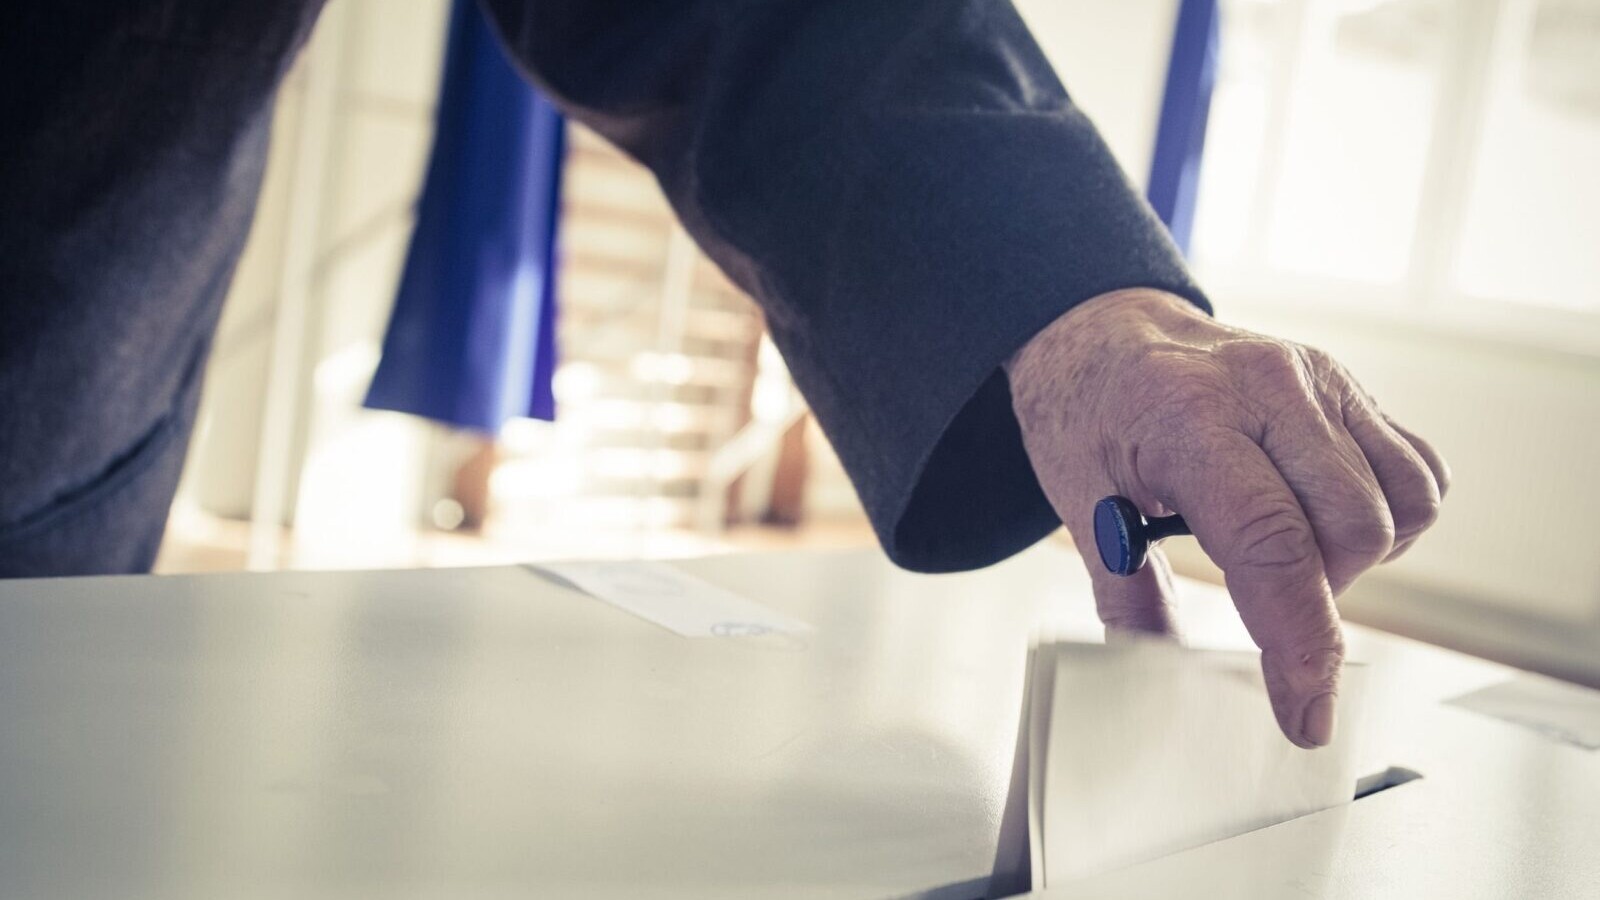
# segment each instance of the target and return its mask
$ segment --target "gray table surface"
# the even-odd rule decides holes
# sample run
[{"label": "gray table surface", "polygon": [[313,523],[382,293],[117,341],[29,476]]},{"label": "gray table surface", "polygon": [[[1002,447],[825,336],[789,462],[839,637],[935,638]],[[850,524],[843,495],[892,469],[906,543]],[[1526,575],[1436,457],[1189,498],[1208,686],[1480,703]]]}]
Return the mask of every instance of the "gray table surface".
[{"label": "gray table surface", "polygon": [[[974,897],[983,893],[994,859],[1017,722],[1027,637],[1041,622],[1066,635],[1095,633],[1087,583],[1073,554],[1044,545],[987,571],[935,578],[896,571],[874,552],[743,555],[684,561],[682,567],[816,626],[805,638],[686,639],[523,568],[0,581],[0,898]],[[1146,877],[1267,878],[1254,854],[1276,854],[1293,884],[1318,871],[1322,893],[1358,896],[1362,885],[1429,885],[1434,877],[1481,888],[1452,896],[1505,896],[1492,888],[1535,884],[1546,897],[1600,884],[1600,772],[1595,755],[1437,701],[1508,676],[1505,668],[1353,628],[1351,646],[1382,674],[1371,765],[1412,765],[1427,777],[1338,811],[1336,827],[1310,822],[1317,841],[1275,840],[1268,829],[1191,853],[1249,840],[1267,843]],[[1219,591],[1189,584],[1185,617],[1197,644],[1240,647],[1245,639]],[[1137,895],[1146,885],[1127,872],[1061,896]]]}]

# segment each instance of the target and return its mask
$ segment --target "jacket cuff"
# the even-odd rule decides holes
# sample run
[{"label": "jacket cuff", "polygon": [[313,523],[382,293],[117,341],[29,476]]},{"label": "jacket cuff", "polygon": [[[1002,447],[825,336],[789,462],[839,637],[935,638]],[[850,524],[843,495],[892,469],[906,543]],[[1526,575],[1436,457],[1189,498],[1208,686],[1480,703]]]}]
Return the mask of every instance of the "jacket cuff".
[{"label": "jacket cuff", "polygon": [[874,148],[879,157],[866,170],[854,202],[843,203],[815,290],[827,300],[802,324],[774,323],[774,337],[789,358],[804,360],[794,374],[839,454],[887,554],[901,567],[926,573],[985,567],[1024,549],[1061,525],[1040,487],[1024,448],[1002,363],[1032,337],[1078,303],[1115,290],[1145,286],[1182,296],[1209,312],[1210,307],[1161,223],[1129,183],[1087,119],[1069,107],[1048,112],[910,114],[854,145]]}]

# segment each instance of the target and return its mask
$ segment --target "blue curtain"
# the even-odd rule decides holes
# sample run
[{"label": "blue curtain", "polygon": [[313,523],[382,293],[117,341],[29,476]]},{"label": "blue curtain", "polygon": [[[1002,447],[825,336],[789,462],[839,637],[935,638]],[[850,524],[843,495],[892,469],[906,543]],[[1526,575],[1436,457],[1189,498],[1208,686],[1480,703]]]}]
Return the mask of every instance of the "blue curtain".
[{"label": "blue curtain", "polygon": [[555,243],[565,137],[562,117],[520,75],[506,57],[475,0],[456,0],[452,10],[434,143],[412,239],[378,367],[366,399],[366,407],[412,413],[468,429],[494,434],[512,417],[553,418]]},{"label": "blue curtain", "polygon": [[1208,117],[1216,77],[1220,38],[1220,15],[1217,0],[1182,0],[1178,14],[1147,193],[1150,203],[1171,232],[1179,248],[1188,253]]}]

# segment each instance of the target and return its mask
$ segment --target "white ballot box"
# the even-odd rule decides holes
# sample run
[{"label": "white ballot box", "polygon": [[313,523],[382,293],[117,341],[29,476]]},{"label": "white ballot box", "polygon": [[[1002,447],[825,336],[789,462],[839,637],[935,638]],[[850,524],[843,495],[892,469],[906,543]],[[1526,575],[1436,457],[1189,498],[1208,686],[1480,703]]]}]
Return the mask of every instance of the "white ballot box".
[{"label": "white ballot box", "polygon": [[[973,898],[1016,889],[1016,844],[1005,831],[1030,639],[1041,632],[1084,642],[1098,637],[1086,578],[1074,553],[1043,545],[993,569],[954,576],[918,576],[894,569],[876,551],[747,555],[680,561],[641,580],[614,570],[546,574],[529,568],[0,581],[0,897],[9,898],[790,898]],[[1600,755],[1532,726],[1448,701],[1517,676],[1505,668],[1352,627],[1350,657],[1366,663],[1365,729],[1353,769],[1364,776],[1404,769],[1421,775],[1361,799],[1133,864],[1049,882],[1049,896],[1591,896],[1600,879]],[[1216,651],[1249,650],[1223,593],[1186,582],[1182,615],[1191,645]],[[1114,780],[1161,750],[1141,744],[1125,760],[1093,760]],[[669,584],[682,602],[663,609],[647,586]],[[587,593],[619,582],[636,592],[623,600]],[[1109,722],[1117,710],[1084,702],[1081,716]],[[673,572],[715,587],[708,596]]]}]

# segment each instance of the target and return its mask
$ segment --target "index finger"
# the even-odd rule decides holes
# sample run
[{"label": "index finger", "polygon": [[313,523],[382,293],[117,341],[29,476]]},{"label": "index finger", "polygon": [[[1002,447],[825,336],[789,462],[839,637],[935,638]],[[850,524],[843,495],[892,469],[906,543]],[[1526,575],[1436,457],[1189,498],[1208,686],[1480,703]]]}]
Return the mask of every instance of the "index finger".
[{"label": "index finger", "polygon": [[1315,534],[1296,497],[1266,453],[1244,433],[1220,430],[1199,447],[1189,446],[1181,452],[1145,454],[1140,474],[1145,483],[1186,521],[1204,550],[1222,568],[1230,594],[1250,635],[1262,651],[1263,672],[1274,712],[1285,735],[1298,746],[1309,748],[1330,743],[1334,732],[1336,695],[1343,656],[1342,634]]}]

